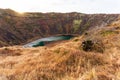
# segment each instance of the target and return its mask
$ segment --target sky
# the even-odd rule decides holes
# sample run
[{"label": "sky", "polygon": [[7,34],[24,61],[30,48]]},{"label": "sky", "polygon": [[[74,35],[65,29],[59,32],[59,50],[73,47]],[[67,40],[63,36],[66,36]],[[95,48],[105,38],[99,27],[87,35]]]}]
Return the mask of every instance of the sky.
[{"label": "sky", "polygon": [[120,0],[0,0],[0,8],[9,8],[19,12],[74,12],[89,13],[120,13]]}]

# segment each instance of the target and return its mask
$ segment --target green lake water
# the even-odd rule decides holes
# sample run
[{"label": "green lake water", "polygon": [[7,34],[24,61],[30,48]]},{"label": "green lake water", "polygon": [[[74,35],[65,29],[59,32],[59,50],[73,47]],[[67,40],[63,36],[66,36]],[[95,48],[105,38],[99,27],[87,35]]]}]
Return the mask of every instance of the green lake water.
[{"label": "green lake water", "polygon": [[67,40],[71,39],[73,36],[71,35],[61,35],[59,36],[55,36],[43,38],[36,40],[27,44],[23,45],[23,47],[32,47],[45,46],[46,44],[47,43],[54,42],[54,41]]}]

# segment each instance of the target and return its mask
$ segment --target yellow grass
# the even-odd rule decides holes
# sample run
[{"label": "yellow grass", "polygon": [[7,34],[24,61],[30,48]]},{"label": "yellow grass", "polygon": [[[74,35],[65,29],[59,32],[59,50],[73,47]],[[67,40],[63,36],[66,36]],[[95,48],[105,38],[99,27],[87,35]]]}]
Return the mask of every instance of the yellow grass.
[{"label": "yellow grass", "polygon": [[[102,29],[97,29],[98,31],[97,33],[96,30],[95,30],[88,32],[88,35],[84,35],[80,36],[68,41],[49,47],[49,46],[33,48],[23,48],[19,46],[10,47],[6,47],[0,48],[0,80],[120,80],[120,34],[108,35],[104,36],[100,34],[104,29],[100,28]],[[82,50],[81,45],[82,41],[87,40],[85,39],[99,40],[97,39],[102,40],[105,46],[105,51],[102,53],[92,51],[90,52],[86,52]],[[107,28],[110,29],[112,28]]]}]

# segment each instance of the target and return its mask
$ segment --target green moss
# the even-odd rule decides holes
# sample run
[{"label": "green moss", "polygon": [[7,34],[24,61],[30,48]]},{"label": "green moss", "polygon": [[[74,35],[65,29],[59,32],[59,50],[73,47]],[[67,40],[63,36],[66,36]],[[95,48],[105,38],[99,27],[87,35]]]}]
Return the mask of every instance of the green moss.
[{"label": "green moss", "polygon": [[91,22],[89,21],[81,27],[81,33],[85,32],[90,26],[91,24]]},{"label": "green moss", "polygon": [[89,21],[84,25],[83,30],[89,29],[87,28],[89,27],[91,23]]},{"label": "green moss", "polygon": [[81,25],[82,20],[74,20],[73,22],[74,34],[80,27],[80,23]]},{"label": "green moss", "polygon": [[85,28],[89,27],[90,26],[90,22],[88,22],[85,24]]},{"label": "green moss", "polygon": [[120,32],[109,30],[105,31],[102,31],[101,34],[102,36],[106,36],[114,34],[118,34]]}]

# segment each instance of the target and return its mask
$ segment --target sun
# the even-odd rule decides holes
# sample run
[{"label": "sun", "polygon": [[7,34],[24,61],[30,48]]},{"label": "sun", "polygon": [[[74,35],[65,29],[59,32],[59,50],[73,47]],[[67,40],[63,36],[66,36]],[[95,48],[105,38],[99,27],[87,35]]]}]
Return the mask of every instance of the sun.
[{"label": "sun", "polygon": [[22,15],[26,12],[21,11],[16,11],[20,14]]},{"label": "sun", "polygon": [[14,11],[20,15],[26,14],[24,13],[26,12],[22,10],[18,10],[14,9]]}]

